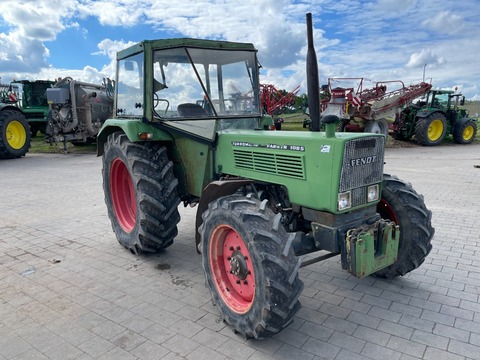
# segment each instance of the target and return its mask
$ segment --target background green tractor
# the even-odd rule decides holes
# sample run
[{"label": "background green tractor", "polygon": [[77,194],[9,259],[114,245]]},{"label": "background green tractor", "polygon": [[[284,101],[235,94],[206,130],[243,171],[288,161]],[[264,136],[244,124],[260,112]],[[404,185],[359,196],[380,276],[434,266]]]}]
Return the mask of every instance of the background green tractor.
[{"label": "background green tractor", "polygon": [[393,137],[399,140],[406,140],[414,136],[417,142],[422,145],[429,146],[436,145],[442,142],[446,135],[451,134],[455,142],[461,144],[468,144],[474,141],[477,131],[477,120],[469,117],[468,111],[461,107],[466,99],[460,94],[454,94],[454,91],[444,90],[430,90],[425,101],[420,101],[407,107],[400,114],[391,128]]},{"label": "background green tractor", "polygon": [[[165,39],[142,42],[117,53],[114,118],[106,120],[97,138],[97,150],[103,161],[103,184],[108,214],[118,242],[133,254],[162,251],[173,244],[180,219],[179,204],[197,206],[196,224],[192,232],[196,248],[201,255],[208,288],[224,321],[244,337],[259,338],[276,334],[289,324],[300,307],[299,297],[304,286],[298,275],[300,267],[338,255],[343,269],[358,277],[373,275],[389,278],[406,274],[422,264],[432,247],[431,212],[426,208],[423,198],[407,183],[394,176],[383,174],[385,137],[381,134],[335,133],[340,119],[332,115],[322,117],[326,132],[320,132],[320,110],[317,61],[314,49],[311,13],[307,15],[308,44],[307,71],[311,131],[276,131],[272,118],[261,113],[259,67],[253,44],[191,39]],[[324,250],[320,256],[303,261],[302,255]]]},{"label": "background green tractor", "polygon": [[0,85],[0,159],[18,158],[25,155],[28,151],[32,134],[35,135],[38,131],[45,132],[46,118],[48,111],[48,107],[46,95],[46,89],[51,88],[54,82],[41,80],[33,81],[24,80],[12,82],[10,85]]}]

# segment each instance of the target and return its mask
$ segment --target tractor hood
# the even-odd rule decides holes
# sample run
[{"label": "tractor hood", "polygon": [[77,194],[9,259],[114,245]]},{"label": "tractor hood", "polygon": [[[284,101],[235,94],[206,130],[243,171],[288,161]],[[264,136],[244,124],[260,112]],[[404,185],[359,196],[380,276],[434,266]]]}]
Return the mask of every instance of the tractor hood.
[{"label": "tractor hood", "polygon": [[381,185],[383,173],[384,136],[373,134],[337,133],[335,137],[326,137],[324,132],[286,132],[235,130],[220,132],[216,152],[215,171],[221,175],[232,175],[285,186],[288,190],[290,200],[293,204],[317,210],[338,213],[338,193],[352,192],[352,209],[370,205],[366,200],[367,185],[377,184]]}]

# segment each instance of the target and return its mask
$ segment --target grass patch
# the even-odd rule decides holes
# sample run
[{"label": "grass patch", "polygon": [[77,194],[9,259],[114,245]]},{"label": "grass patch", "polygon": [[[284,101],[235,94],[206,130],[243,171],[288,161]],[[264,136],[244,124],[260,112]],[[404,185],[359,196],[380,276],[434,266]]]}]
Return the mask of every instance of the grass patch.
[{"label": "grass patch", "polygon": [[[64,154],[64,144],[60,143],[52,144],[46,143],[43,136],[39,135],[31,138],[31,146],[28,153],[45,153]],[[96,143],[91,144],[79,145],[76,146],[69,142],[67,142],[67,153],[85,153],[83,154],[92,153],[96,153]]]}]

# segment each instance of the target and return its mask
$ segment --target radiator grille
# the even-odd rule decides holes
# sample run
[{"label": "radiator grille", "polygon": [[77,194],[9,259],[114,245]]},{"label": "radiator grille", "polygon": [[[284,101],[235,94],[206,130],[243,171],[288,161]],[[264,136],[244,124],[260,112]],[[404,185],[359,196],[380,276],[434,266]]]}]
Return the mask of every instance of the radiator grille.
[{"label": "radiator grille", "polygon": [[259,152],[255,152],[244,150],[234,150],[234,159],[236,168],[244,169],[278,175],[286,176],[301,179],[305,179],[304,158],[302,155],[298,156],[273,153]]},{"label": "radiator grille", "polygon": [[[342,167],[339,190],[341,192],[367,186],[371,184],[382,182],[383,176],[383,171],[384,137],[369,137],[348,141],[345,145],[344,159]],[[357,201],[362,201],[359,196]]]}]

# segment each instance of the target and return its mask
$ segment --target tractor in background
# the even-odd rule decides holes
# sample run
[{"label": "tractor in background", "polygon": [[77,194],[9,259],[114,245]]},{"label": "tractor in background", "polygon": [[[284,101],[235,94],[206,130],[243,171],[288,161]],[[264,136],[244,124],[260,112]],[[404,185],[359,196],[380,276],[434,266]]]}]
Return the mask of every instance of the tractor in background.
[{"label": "tractor in background", "polygon": [[431,146],[440,144],[448,134],[452,135],[454,142],[461,144],[468,144],[472,143],[476,136],[477,130],[477,119],[471,118],[467,110],[462,107],[466,98],[460,94],[455,94],[453,90],[430,90],[427,94],[426,100],[420,100],[414,104],[409,105],[397,116],[395,121],[391,127],[393,138],[400,140],[407,140],[414,136],[417,143],[426,146]]},{"label": "tractor in background", "polygon": [[24,156],[28,151],[30,147],[31,136],[36,134],[38,131],[45,132],[46,116],[48,112],[48,106],[46,96],[46,90],[54,85],[54,81],[40,80],[33,81],[25,80],[11,82],[9,85],[0,85],[0,159],[18,158]]}]

